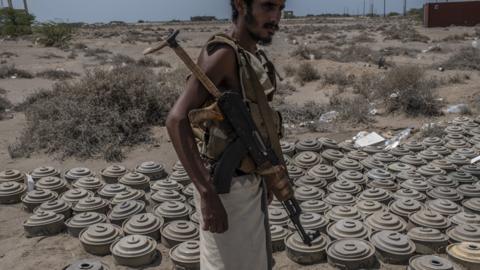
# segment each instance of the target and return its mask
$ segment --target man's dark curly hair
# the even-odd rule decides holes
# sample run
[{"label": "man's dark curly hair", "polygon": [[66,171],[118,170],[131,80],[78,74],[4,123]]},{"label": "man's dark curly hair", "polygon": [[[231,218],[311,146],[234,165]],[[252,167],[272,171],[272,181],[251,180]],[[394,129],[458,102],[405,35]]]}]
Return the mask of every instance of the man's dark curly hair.
[{"label": "man's dark curly hair", "polygon": [[[235,6],[235,2],[234,0],[230,0],[231,4],[232,12],[232,21],[236,21],[239,15],[239,13]],[[254,0],[242,0],[246,3],[248,9],[249,8],[250,8]]]}]

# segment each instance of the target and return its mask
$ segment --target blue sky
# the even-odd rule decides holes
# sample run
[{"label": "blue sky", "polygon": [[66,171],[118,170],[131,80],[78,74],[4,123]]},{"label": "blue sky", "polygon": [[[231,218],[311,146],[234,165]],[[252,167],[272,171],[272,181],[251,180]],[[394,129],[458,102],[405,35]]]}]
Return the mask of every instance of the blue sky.
[{"label": "blue sky", "polygon": [[[106,22],[114,20],[120,20],[130,22],[135,22],[140,19],[153,21],[177,19],[184,20],[196,15],[211,15],[220,18],[229,18],[231,13],[229,0],[28,0],[29,10],[36,16],[38,21],[45,21],[52,20],[70,22]],[[347,7],[350,13],[363,12],[363,0],[287,0],[287,8],[294,11],[298,15],[329,13],[342,13]],[[387,12],[394,11],[400,12],[402,10],[403,0],[387,0]],[[375,10],[379,13],[383,12],[383,0],[365,0],[367,4],[367,11],[370,2],[374,3]],[[420,7],[424,2],[424,0],[407,0],[407,7]],[[15,6],[22,6],[22,0],[13,0]]]}]

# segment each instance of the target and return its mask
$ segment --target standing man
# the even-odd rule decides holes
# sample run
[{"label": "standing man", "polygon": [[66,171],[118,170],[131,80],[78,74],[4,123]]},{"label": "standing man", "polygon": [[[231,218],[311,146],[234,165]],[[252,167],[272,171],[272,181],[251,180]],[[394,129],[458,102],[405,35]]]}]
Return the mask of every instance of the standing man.
[{"label": "standing man", "polygon": [[[224,125],[206,125],[198,130],[191,127],[188,117],[189,111],[211,105],[215,100],[195,77],[191,76],[187,82],[186,89],[169,113],[166,125],[171,139],[178,156],[188,174],[196,187],[195,202],[200,215],[200,260],[201,270],[261,270],[272,269],[271,247],[267,208],[267,197],[271,198],[271,192],[267,191],[261,177],[257,175],[256,167],[251,158],[247,155],[238,166],[233,179],[221,179],[230,182],[230,192],[225,194],[217,194],[212,179],[212,171],[224,150],[236,137],[232,129]],[[279,114],[268,106],[269,119],[275,119],[273,125],[265,124],[262,105],[258,103],[256,97],[259,93],[266,96],[270,102],[276,89],[276,74],[273,65],[262,51],[257,48],[257,44],[270,44],[277,29],[286,0],[231,0],[233,25],[231,33],[214,35],[207,43],[199,56],[198,63],[205,73],[220,91],[235,91],[241,94],[264,141],[269,145],[268,126],[273,126],[277,135],[281,136],[281,123]],[[202,142],[201,150],[198,149],[195,137]]]}]

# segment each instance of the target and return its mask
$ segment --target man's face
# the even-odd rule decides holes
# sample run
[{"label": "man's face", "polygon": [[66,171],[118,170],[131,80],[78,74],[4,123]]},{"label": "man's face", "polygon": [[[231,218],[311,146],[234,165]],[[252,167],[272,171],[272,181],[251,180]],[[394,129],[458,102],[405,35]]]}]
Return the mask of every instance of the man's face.
[{"label": "man's face", "polygon": [[247,7],[247,11],[245,17],[246,24],[247,30],[252,37],[254,39],[258,42],[266,45],[272,43],[272,38],[275,33],[279,28],[278,26],[283,10],[285,6],[285,0],[254,0],[251,7]]}]

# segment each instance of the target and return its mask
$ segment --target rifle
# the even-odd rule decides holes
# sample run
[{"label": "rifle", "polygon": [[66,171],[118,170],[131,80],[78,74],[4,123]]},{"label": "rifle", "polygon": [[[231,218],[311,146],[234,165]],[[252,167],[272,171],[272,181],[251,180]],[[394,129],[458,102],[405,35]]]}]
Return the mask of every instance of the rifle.
[{"label": "rifle", "polygon": [[264,176],[266,180],[268,188],[271,189],[277,198],[282,204],[305,244],[310,246],[312,241],[317,238],[320,234],[319,232],[307,233],[300,222],[301,209],[293,194],[292,184],[284,165],[273,149],[265,144],[253,120],[243,99],[239,93],[228,91],[221,93],[200,68],[193,61],[184,50],[176,41],[176,37],[180,31],[177,30],[170,35],[165,42],[154,48],[149,48],[143,52],[145,55],[162,49],[167,46],[171,47],[174,51],[203,85],[218,101],[210,106],[209,111],[202,110],[195,110],[193,114],[189,112],[189,118],[200,117],[203,119],[197,121],[211,121],[213,117],[215,121],[221,121],[225,124],[229,125],[235,132],[237,136],[230,145],[228,145],[215,167],[213,175],[214,183],[217,193],[229,193],[231,180],[242,159],[248,154],[256,164],[260,175]]}]

